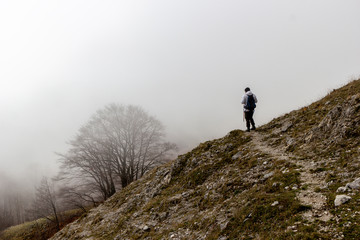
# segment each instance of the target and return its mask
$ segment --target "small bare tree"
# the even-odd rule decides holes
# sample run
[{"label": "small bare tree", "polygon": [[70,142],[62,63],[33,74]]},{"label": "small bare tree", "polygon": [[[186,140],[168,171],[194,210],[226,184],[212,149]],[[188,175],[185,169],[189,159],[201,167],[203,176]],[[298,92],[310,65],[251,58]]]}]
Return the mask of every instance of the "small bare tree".
[{"label": "small bare tree", "polygon": [[93,189],[91,185],[82,184],[74,185],[76,184],[70,185],[69,184],[64,186],[59,189],[59,195],[61,199],[62,203],[63,206],[67,209],[72,209],[76,208],[80,209],[84,212],[87,212],[87,207],[94,207],[98,205],[102,200],[103,199],[98,197],[97,191]]},{"label": "small bare tree", "polygon": [[77,181],[81,180],[81,183],[91,184],[102,196],[104,200],[114,194],[118,185],[125,187],[133,181],[141,177],[149,170],[156,165],[167,159],[169,153],[177,148],[174,144],[164,141],[164,128],[160,121],[146,113],[141,107],[131,105],[127,106],[115,104],[110,104],[93,115],[87,124],[80,129],[78,135],[70,143],[70,150],[65,154],[60,154],[61,158],[61,170],[60,178],[72,181]]},{"label": "small bare tree", "polygon": [[35,198],[32,205],[31,210],[31,212],[34,218],[45,218],[52,222],[56,224],[57,230],[60,230],[60,221],[59,210],[58,210],[56,194],[54,189],[54,185],[46,178],[44,177],[41,181],[40,185],[36,188]]}]

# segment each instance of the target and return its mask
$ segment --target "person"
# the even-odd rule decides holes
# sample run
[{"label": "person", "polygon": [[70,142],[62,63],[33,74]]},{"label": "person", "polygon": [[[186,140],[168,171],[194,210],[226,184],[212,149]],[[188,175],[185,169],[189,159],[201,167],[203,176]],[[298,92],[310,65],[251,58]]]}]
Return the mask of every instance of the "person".
[{"label": "person", "polygon": [[[249,87],[245,88],[245,95],[242,97],[242,101],[241,102],[244,106],[244,114],[246,121],[247,132],[250,132],[250,130],[256,130],[255,123],[253,119],[253,115],[255,110],[256,104],[254,103],[257,103],[257,99],[256,95],[251,92]],[[250,123],[252,127],[251,129],[250,127]]]}]

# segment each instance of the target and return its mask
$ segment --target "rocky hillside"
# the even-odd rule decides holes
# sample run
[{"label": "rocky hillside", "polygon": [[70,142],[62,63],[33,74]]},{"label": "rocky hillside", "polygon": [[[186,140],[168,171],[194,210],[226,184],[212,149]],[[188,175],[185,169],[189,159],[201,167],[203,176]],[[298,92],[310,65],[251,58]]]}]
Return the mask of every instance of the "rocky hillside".
[{"label": "rocky hillside", "polygon": [[360,80],[352,82],[340,89],[334,91],[324,98],[308,106],[280,117],[261,127],[257,132],[245,133],[239,130],[232,131],[223,138],[203,143],[187,154],[180,156],[174,161],[151,171],[142,179],[133,183],[104,203],[58,233],[52,239],[56,240],[77,239],[216,239],[220,240],[231,239],[359,239],[360,233],[360,167]]}]

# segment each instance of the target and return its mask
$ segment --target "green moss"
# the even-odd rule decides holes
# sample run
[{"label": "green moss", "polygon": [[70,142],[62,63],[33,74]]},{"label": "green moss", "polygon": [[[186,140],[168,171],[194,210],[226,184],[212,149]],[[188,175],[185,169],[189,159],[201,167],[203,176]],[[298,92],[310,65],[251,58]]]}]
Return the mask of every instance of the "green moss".
[{"label": "green moss", "polygon": [[356,224],[352,224],[348,227],[345,227],[343,230],[343,232],[345,239],[351,239],[358,240],[360,235],[360,226]]},{"label": "green moss", "polygon": [[[256,190],[255,189],[251,192],[247,194],[249,196],[247,204],[239,208],[222,234],[227,234],[232,239],[237,237],[235,236],[245,236],[252,233],[258,233],[263,239],[266,235],[271,238],[277,236],[280,232],[284,232],[287,227],[295,221],[297,214],[310,209],[308,206],[301,205],[297,199],[295,193],[291,191],[286,192],[279,189],[275,190],[270,193],[265,193],[266,185]],[[271,204],[278,200],[278,205],[273,205]]]},{"label": "green moss", "polygon": [[286,173],[277,172],[273,177],[274,181],[281,182],[286,186],[289,186],[295,184],[299,185],[300,184],[300,180],[299,178],[300,174],[298,171],[292,170]]},{"label": "green moss", "polygon": [[206,165],[204,166],[203,166],[196,168],[189,173],[184,180],[186,182],[185,185],[188,188],[193,188],[204,183],[209,176],[213,173],[215,169],[214,168],[212,165]]},{"label": "green moss", "polygon": [[337,174],[331,173],[327,173],[325,179],[326,182],[331,182],[329,181],[337,182],[338,180],[338,179],[336,175]]}]

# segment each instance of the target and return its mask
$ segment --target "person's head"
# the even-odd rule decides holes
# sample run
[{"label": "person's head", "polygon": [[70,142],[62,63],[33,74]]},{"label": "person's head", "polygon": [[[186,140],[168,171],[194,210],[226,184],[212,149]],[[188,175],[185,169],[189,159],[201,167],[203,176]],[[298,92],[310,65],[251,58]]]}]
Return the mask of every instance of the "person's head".
[{"label": "person's head", "polygon": [[246,88],[245,89],[245,93],[251,90],[250,89],[249,87],[248,87]]}]

